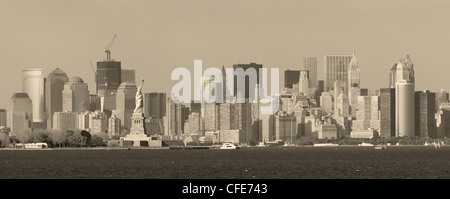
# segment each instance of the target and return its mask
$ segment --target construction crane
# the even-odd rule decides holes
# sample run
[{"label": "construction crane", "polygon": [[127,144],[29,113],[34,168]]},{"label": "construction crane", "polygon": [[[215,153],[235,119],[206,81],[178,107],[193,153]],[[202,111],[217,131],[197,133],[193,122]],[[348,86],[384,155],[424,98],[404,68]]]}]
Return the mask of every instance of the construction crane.
[{"label": "construction crane", "polygon": [[106,48],[105,46],[105,51],[107,55],[107,61],[111,61],[111,53],[110,49],[112,46],[114,40],[116,36],[116,34],[115,34],[110,43]]}]

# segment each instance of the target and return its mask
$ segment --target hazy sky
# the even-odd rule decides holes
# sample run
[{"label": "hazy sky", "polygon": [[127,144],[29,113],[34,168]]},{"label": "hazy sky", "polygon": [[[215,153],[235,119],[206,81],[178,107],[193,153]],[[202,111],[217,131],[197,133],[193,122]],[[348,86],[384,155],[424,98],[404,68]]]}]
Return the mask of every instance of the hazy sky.
[{"label": "hazy sky", "polygon": [[450,90],[450,65],[446,58],[450,57],[450,1],[375,0],[371,1],[357,0],[312,0],[308,1],[292,0],[170,0],[123,1],[101,0],[80,1],[64,0],[25,1],[16,0],[0,0],[0,66],[1,70],[0,87],[0,108],[7,108],[10,98],[14,92],[21,92],[21,74],[23,69],[43,67],[45,76],[58,66],[70,76],[80,76],[88,83],[91,93],[95,92],[94,75],[89,62],[94,62],[106,59],[105,48],[116,33],[116,38],[111,49],[113,58],[122,62],[122,68],[136,68],[137,79],[146,78],[144,92],[159,91],[169,92],[176,81],[170,80],[171,71],[177,67],[189,67],[193,73],[193,59],[203,59],[203,67],[230,67],[234,64],[254,62],[262,64],[266,68],[279,67],[281,77],[286,69],[299,69],[305,56],[318,57],[318,78],[323,79],[323,56],[330,54],[350,55],[354,49],[361,68],[361,87],[375,89],[388,86],[388,70],[401,58],[409,53],[414,64],[416,77],[416,90]]}]

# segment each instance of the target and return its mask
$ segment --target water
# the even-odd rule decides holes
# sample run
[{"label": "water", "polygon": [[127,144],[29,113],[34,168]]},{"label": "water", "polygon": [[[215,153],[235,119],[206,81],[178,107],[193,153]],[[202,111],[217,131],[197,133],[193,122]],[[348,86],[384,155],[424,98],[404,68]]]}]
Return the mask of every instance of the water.
[{"label": "water", "polygon": [[0,150],[0,178],[63,179],[207,179],[409,179],[450,178],[450,147],[446,146],[439,148],[419,146],[388,147],[384,150],[376,150],[372,147],[340,147],[257,147],[249,148],[245,147],[237,150],[220,150],[216,149],[204,150]]}]

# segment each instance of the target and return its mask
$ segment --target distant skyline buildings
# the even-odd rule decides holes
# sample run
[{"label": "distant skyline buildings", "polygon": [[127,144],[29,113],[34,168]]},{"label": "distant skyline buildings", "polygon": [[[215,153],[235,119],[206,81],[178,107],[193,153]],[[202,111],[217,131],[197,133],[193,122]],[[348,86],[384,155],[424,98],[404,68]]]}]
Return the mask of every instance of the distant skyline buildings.
[{"label": "distant skyline buildings", "polygon": [[45,80],[43,76],[43,69],[26,69],[22,71],[22,92],[27,93],[30,98],[32,102],[33,117],[32,121],[38,123],[42,123],[45,121],[44,106],[44,84]]},{"label": "distant skyline buildings", "polygon": [[45,82],[45,111],[47,115],[47,128],[52,128],[53,126],[53,114],[56,112],[62,112],[63,108],[63,94],[64,86],[69,80],[67,74],[57,67],[56,69],[49,73]]},{"label": "distant skyline buildings", "polygon": [[122,82],[121,78],[122,76],[121,74],[122,70],[121,66],[121,62],[113,60],[103,60],[105,61],[101,61],[97,62],[96,79],[96,92],[98,96],[102,97],[107,96],[114,95],[118,88]]},{"label": "distant skyline buildings", "polygon": [[11,135],[17,135],[17,132],[18,133],[31,128],[32,126],[32,101],[27,93],[14,93],[12,97],[10,99],[10,103],[9,108],[7,111],[7,125],[11,130]]},{"label": "distant skyline buildings", "polygon": [[415,89],[415,85],[414,68],[409,55],[406,55],[406,59],[400,59],[394,66],[391,70],[395,69],[395,75],[393,75],[391,80],[395,82],[396,100],[396,137],[410,136],[414,136],[415,132],[415,99],[414,95]]},{"label": "distant skyline buildings", "polygon": [[351,63],[352,56],[350,55],[325,55],[324,58],[324,88],[326,92],[334,89],[334,83],[336,80],[340,80],[345,82],[346,87],[347,87],[348,75],[348,68],[350,61]]},{"label": "distant skyline buildings", "polygon": [[84,112],[90,109],[90,96],[87,83],[84,82],[82,78],[76,76],[69,78],[69,81],[64,85],[64,89],[62,93],[63,95],[63,111],[76,112]]},{"label": "distant skyline buildings", "polygon": [[304,57],[303,60],[303,65],[304,69],[309,71],[309,88],[316,88],[318,85],[317,80],[318,82],[317,71],[317,66],[318,66],[316,57]]}]

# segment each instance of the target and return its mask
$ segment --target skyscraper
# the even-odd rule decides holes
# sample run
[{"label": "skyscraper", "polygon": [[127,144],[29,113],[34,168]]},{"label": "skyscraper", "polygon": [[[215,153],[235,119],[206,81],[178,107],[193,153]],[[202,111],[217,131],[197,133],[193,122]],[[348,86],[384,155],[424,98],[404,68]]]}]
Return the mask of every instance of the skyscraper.
[{"label": "skyscraper", "polygon": [[166,114],[166,108],[165,110],[166,104],[166,93],[158,92],[152,92],[150,93],[145,93],[144,96],[144,114],[146,117],[150,117],[163,118]]},{"label": "skyscraper", "polygon": [[320,97],[320,104],[322,108],[323,111],[327,113],[331,113],[333,106],[332,98],[330,94],[328,93],[330,92],[322,92],[322,95]]},{"label": "skyscraper", "polygon": [[395,75],[396,106],[396,136],[399,137],[407,136],[409,137],[414,136],[415,132],[415,99],[414,94],[415,90],[414,81],[414,71],[413,64],[410,58],[407,54],[406,59],[402,59],[394,66],[396,70]]},{"label": "skyscraper", "polygon": [[337,96],[335,104],[336,104],[335,115],[335,116],[340,117],[348,117],[349,115],[349,100],[345,92],[341,91],[339,95]]},{"label": "skyscraper", "polygon": [[347,85],[348,77],[348,68],[350,61],[351,63],[352,56],[342,55],[328,55],[324,57],[324,91],[334,90],[334,82],[337,80],[341,80],[345,82],[345,85]]},{"label": "skyscraper", "polygon": [[449,93],[445,91],[442,88],[439,93],[438,91],[436,94],[436,111],[438,110],[440,105],[443,103],[448,103],[449,101]]},{"label": "skyscraper", "polygon": [[292,89],[294,84],[298,84],[299,83],[300,71],[298,70],[286,70],[284,74],[284,87],[286,88],[290,88]]},{"label": "skyscraper", "polygon": [[69,130],[74,130],[79,129],[79,124],[78,122],[79,116],[77,112],[72,112],[66,111],[64,112],[55,112],[53,118],[53,128],[54,130],[58,130],[63,132]]},{"label": "skyscraper", "polygon": [[[260,80],[259,73],[259,68],[260,70],[263,66],[264,65],[253,63],[249,63],[251,64],[237,64],[233,65],[233,69],[235,70],[239,68],[242,68],[244,71],[244,73],[247,69],[252,68],[256,70],[257,80],[256,78],[256,83],[254,84],[251,82],[248,81],[250,80],[249,78],[246,74],[245,78],[245,82],[244,86],[245,90],[245,98],[248,99],[250,95],[249,93],[254,93],[254,89],[256,84],[258,84],[262,83],[262,80]],[[237,86],[238,79],[236,75],[234,77],[234,96],[239,96],[237,95],[238,91],[238,84]],[[251,85],[249,84],[252,83]]]},{"label": "skyscraper", "polygon": [[416,91],[415,94],[415,136],[424,137],[437,138],[436,129],[435,109],[436,93],[428,91]]},{"label": "skyscraper", "polygon": [[395,98],[395,88],[381,88],[380,91],[380,124],[381,122],[380,136],[385,138],[388,137],[395,137],[395,130],[396,124],[395,115],[396,117],[395,110],[396,110],[395,105],[396,105]]},{"label": "skyscraper", "polygon": [[307,70],[300,70],[299,77],[299,92],[305,94],[303,95],[308,95],[309,93],[309,87],[310,89],[309,82],[309,71]]},{"label": "skyscraper", "polygon": [[136,83],[135,80],[135,70],[133,69],[122,69],[121,72],[121,82],[131,82],[135,84]]},{"label": "skyscraper", "polygon": [[122,124],[126,129],[130,130],[132,121],[131,120],[135,107],[136,96],[137,88],[135,84],[131,82],[123,82],[119,87],[117,90],[116,97],[116,108],[115,113],[116,117],[120,119]]},{"label": "skyscraper", "polygon": [[173,98],[168,98],[167,104],[168,108],[168,132],[166,132],[166,135],[171,136],[181,135],[182,133],[182,126],[184,125],[184,121],[182,121],[182,115],[181,113],[183,104],[176,103],[171,99]]},{"label": "skyscraper", "polygon": [[352,59],[350,62],[348,70],[348,92],[349,104],[351,112],[350,111],[351,116],[355,117],[356,116],[356,112],[358,97],[360,94],[360,72],[359,63],[356,58],[355,53],[354,51],[353,54]]},{"label": "skyscraper", "polygon": [[22,77],[22,91],[29,94],[28,95],[32,101],[33,111],[33,120],[32,118],[33,123],[42,123],[45,121],[44,104],[44,84],[45,80],[43,77],[42,69],[25,69],[27,70],[23,70]]},{"label": "skyscraper", "polygon": [[85,82],[79,77],[74,76],[70,78],[68,82],[64,85],[63,96],[63,111],[76,112],[84,112],[90,109],[90,101],[89,97],[90,97],[87,83],[83,83]]},{"label": "skyscraper", "polygon": [[112,60],[103,60],[105,61],[101,61],[97,62],[96,88],[96,91],[99,97],[102,97],[112,95],[116,92],[122,81],[121,78],[121,62],[116,61]]},{"label": "skyscraper", "polygon": [[69,79],[65,72],[58,68],[57,68],[51,72],[48,76],[45,82],[45,111],[47,115],[47,128],[51,129],[53,126],[53,116],[54,112],[62,112],[63,108],[63,96],[62,91],[63,93],[65,83],[67,83]]},{"label": "skyscraper", "polygon": [[10,100],[10,104],[9,109],[7,112],[7,126],[10,127],[11,131],[11,135],[17,135],[17,133],[20,133],[25,130],[31,128],[32,120],[32,102],[30,98],[27,93],[14,93]]},{"label": "skyscraper", "polygon": [[7,125],[7,110],[4,109],[0,109],[0,128],[1,126],[6,127]]},{"label": "skyscraper", "polygon": [[315,57],[304,57],[303,62],[305,69],[309,71],[309,88],[316,88],[317,86],[317,58]]}]

